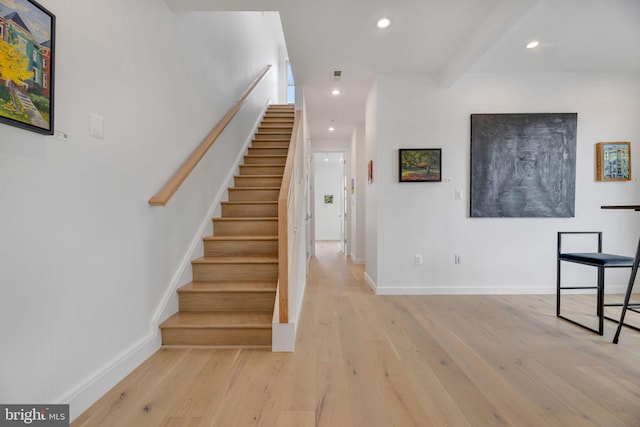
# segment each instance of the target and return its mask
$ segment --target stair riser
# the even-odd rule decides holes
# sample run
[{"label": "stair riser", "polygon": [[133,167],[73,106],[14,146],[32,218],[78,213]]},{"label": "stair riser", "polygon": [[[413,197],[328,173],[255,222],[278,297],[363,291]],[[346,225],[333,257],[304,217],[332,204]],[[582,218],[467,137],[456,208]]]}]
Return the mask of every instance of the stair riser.
[{"label": "stair riser", "polygon": [[229,195],[229,201],[277,201],[279,193],[279,188],[277,189],[249,189],[245,190],[241,189],[228,189]]},{"label": "stair riser", "polygon": [[280,176],[266,177],[256,176],[238,176],[234,178],[235,187],[281,187],[282,177]]},{"label": "stair riser", "polygon": [[226,221],[214,219],[214,235],[219,236],[273,236],[278,234],[278,225],[277,221],[264,221],[260,220],[240,221]]},{"label": "stair riser", "polygon": [[289,133],[257,133],[254,137],[255,140],[290,140],[291,136]]},{"label": "stair riser", "polygon": [[293,128],[293,121],[262,121],[258,127],[258,131],[267,130],[271,130],[276,129],[284,131],[291,133]]},{"label": "stair riser", "polygon": [[276,240],[269,240],[265,241],[261,240],[233,241],[221,240],[204,240],[204,257],[223,256],[277,256],[278,252],[278,245]]},{"label": "stair riser", "polygon": [[293,118],[289,119],[290,118],[269,118],[264,120],[260,123],[259,127],[269,127],[269,126],[290,128],[291,130],[289,132],[290,134],[294,123]]},{"label": "stair riser", "polygon": [[164,328],[162,331],[162,339],[163,345],[191,345],[214,346],[244,346],[259,345],[270,346],[272,337],[271,329],[263,328]]},{"label": "stair riser", "polygon": [[271,264],[193,264],[193,281],[200,281],[211,282],[220,281],[249,281],[253,280],[262,281],[277,280],[278,274],[278,265],[275,263]]},{"label": "stair riser", "polygon": [[263,134],[272,134],[276,133],[281,134],[286,134],[290,135],[292,132],[292,127],[290,126],[274,125],[261,125],[260,127],[259,125],[257,132]]},{"label": "stair riser", "polygon": [[284,111],[270,110],[272,111],[267,111],[265,114],[265,118],[285,118],[289,119],[294,120],[294,112],[292,111]]},{"label": "stair riser", "polygon": [[276,147],[287,147],[287,149],[290,142],[290,141],[291,140],[288,139],[284,140],[253,140],[252,143],[251,147],[253,148]]},{"label": "stair riser", "polygon": [[180,311],[185,312],[204,312],[211,311],[234,312],[273,312],[275,300],[275,291],[271,292],[218,292],[214,293],[208,292],[192,292],[180,294],[179,303]]},{"label": "stair riser", "polygon": [[247,150],[249,155],[287,155],[288,151],[288,147],[251,147]]},{"label": "stair riser", "polygon": [[282,155],[283,156],[248,156],[248,155],[244,157],[244,165],[255,165],[259,164],[276,165],[284,165],[286,162],[286,156]]},{"label": "stair riser", "polygon": [[284,172],[284,165],[274,165],[270,166],[264,165],[256,165],[248,166],[240,165],[239,169],[241,175],[282,175]]},{"label": "stair riser", "polygon": [[235,218],[258,217],[278,217],[278,209],[277,204],[272,203],[266,204],[237,205],[233,204],[226,204],[222,204],[222,218]]}]

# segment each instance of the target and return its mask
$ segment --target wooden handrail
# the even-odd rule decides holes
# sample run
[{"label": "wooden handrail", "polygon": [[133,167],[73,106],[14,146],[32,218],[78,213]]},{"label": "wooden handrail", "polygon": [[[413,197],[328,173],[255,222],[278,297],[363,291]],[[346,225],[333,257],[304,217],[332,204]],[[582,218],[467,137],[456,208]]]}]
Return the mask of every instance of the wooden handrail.
[{"label": "wooden handrail", "polygon": [[289,305],[289,255],[288,251],[289,239],[289,220],[288,216],[289,206],[289,200],[293,170],[297,147],[299,129],[302,117],[301,111],[296,111],[287,157],[283,174],[283,177],[278,199],[278,256],[279,260],[278,299],[279,323],[288,323]]},{"label": "wooden handrail", "polygon": [[206,137],[158,193],[149,199],[148,203],[153,206],[165,206],[170,200],[195,167],[207,152],[237,113],[247,99],[261,82],[270,70],[273,65],[267,65],[242,97],[229,111]]}]

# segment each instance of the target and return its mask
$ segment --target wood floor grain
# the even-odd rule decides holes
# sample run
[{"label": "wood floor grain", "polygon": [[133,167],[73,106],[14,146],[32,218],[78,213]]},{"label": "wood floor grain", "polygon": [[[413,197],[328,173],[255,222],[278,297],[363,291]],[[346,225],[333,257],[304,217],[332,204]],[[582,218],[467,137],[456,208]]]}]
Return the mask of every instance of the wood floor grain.
[{"label": "wood floor grain", "polygon": [[[323,244],[311,264],[295,353],[273,353],[263,350],[161,349],[73,422],[74,427],[104,426],[223,427],[261,426],[294,427],[328,426],[332,427],[445,426],[640,426],[640,333],[625,328],[618,346],[611,343],[615,325],[607,322],[604,338],[555,318],[555,296],[375,296],[363,280],[363,267],[347,262],[334,244]],[[566,308],[587,306],[586,297],[576,295]]]}]

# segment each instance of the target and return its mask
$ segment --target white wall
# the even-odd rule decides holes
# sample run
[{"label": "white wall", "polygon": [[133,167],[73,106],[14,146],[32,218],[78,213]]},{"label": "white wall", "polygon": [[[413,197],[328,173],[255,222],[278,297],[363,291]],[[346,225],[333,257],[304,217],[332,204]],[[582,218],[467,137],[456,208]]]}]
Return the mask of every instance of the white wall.
[{"label": "white wall", "polygon": [[[366,241],[365,236],[365,191],[367,180],[367,173],[366,168],[367,162],[365,152],[365,134],[364,125],[358,125],[354,131],[351,142],[351,172],[350,179],[354,180],[355,188],[351,198],[351,225],[350,254],[354,263],[359,264],[364,264],[366,259],[365,246]],[[352,185],[350,181],[347,185]]]},{"label": "white wall", "polygon": [[[232,164],[269,99],[277,103],[281,30],[278,16],[270,13],[218,14],[173,13],[159,0],[61,1],[41,0],[57,17],[56,128],[70,135],[66,142],[0,124],[0,360],[0,403],[71,402],[72,419],[159,346],[158,327],[159,314],[188,261],[189,251],[211,207],[211,203],[229,175]],[[267,63],[275,68],[167,207],[150,207],[147,202],[216,123],[237,100]],[[105,140],[89,138],[89,112],[104,116]]]},{"label": "white wall", "polygon": [[[378,293],[524,293],[555,292],[555,268],[556,232],[562,230],[603,230],[605,251],[633,254],[640,231],[640,216],[636,212],[601,210],[600,205],[635,203],[640,199],[640,186],[637,178],[630,182],[595,182],[595,143],[602,141],[632,141],[632,164],[640,165],[640,149],[633,149],[640,140],[640,74],[607,75],[562,73],[537,75],[519,74],[475,74],[465,76],[450,89],[439,88],[430,77],[421,75],[378,75],[377,86],[370,95],[367,117],[367,150],[375,165],[375,182],[367,187],[367,275]],[[469,177],[470,113],[518,113],[523,112],[578,112],[576,207],[576,218],[508,219],[469,217]],[[398,148],[442,148],[443,164],[443,183],[398,184]],[[414,254],[423,254],[424,266],[413,265]],[[464,190],[464,201],[454,200],[455,189]],[[461,254],[462,265],[454,265],[454,254]]]},{"label": "white wall", "polygon": [[[378,200],[384,200],[378,198],[378,182],[384,175],[380,175],[381,169],[377,158],[378,148],[378,124],[379,120],[378,113],[378,83],[376,82],[373,86],[367,98],[365,110],[365,147],[364,151],[365,165],[365,222],[366,237],[365,242],[366,263],[365,270],[365,278],[370,285],[375,288],[378,282],[378,274],[380,267],[378,263],[378,259],[379,255],[378,250],[378,210],[383,208],[378,206]],[[368,167],[369,161],[373,161],[373,178],[372,182],[368,182]]]}]

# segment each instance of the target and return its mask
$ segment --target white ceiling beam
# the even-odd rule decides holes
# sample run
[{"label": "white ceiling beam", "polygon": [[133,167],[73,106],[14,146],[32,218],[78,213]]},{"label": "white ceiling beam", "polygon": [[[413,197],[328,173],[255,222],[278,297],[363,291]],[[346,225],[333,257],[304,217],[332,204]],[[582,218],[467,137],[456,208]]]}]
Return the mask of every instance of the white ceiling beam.
[{"label": "white ceiling beam", "polygon": [[450,87],[463,75],[523,16],[539,1],[537,0],[502,0],[464,43],[461,48],[443,68],[439,76],[439,80],[440,86],[446,88]]},{"label": "white ceiling beam", "polygon": [[272,0],[268,1],[260,0],[165,0],[166,5],[173,11],[277,11],[280,7],[282,3],[278,0]]}]

